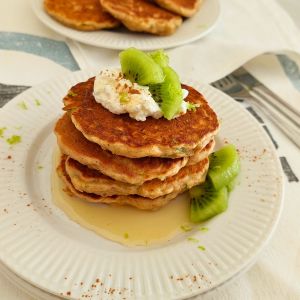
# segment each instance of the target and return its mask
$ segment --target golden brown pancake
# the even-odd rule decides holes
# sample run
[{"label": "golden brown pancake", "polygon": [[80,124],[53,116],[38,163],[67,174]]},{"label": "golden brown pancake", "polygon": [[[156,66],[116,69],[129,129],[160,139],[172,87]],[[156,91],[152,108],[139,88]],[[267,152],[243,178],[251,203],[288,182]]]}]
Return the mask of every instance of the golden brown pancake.
[{"label": "golden brown pancake", "polygon": [[104,174],[113,178],[116,180],[133,184],[141,184],[146,181],[156,178],[163,180],[167,177],[175,175],[180,169],[186,165],[189,158],[187,157],[174,159],[160,158],[154,158],[150,157],[131,159],[126,157],[115,155],[108,151],[103,150],[99,145],[89,141],[83,136],[81,132],[76,129],[67,113],[56,123],[54,131],[57,137],[58,144],[62,152],[81,163],[90,167],[90,168],[98,170]]},{"label": "golden brown pancake", "polygon": [[98,171],[91,169],[68,157],[66,160],[65,165],[66,171],[70,178],[73,185],[78,191],[96,194],[104,197],[118,195],[137,195],[153,199],[175,192],[177,193],[190,188],[203,182],[205,179],[209,164],[208,157],[195,164],[182,168],[176,175],[167,178],[163,181],[156,179],[148,181],[141,185],[133,185],[111,179],[110,177],[104,175]]},{"label": "golden brown pancake", "polygon": [[190,17],[196,13],[199,8],[201,3],[202,3],[202,0],[155,0],[156,3],[160,6],[170,11],[182,16],[186,17]]},{"label": "golden brown pancake", "polygon": [[181,17],[170,12],[164,10],[149,2],[145,0],[100,0],[102,7],[117,19],[121,21],[129,30],[141,32],[146,32],[154,34],[163,35],[170,35],[181,25],[182,21]]},{"label": "golden brown pancake", "polygon": [[114,28],[118,26],[119,22],[108,13],[104,11],[99,1],[100,0],[44,0],[44,8],[48,14],[58,21],[67,26],[81,30],[89,31],[107,28]]},{"label": "golden brown pancake", "polygon": [[149,117],[143,122],[134,120],[127,114],[116,115],[107,110],[100,104],[95,101],[93,94],[93,88],[94,78],[90,78],[88,81],[80,83],[72,87],[68,95],[64,98],[65,110],[70,111],[72,121],[76,128],[83,133],[86,139],[98,144],[104,149],[110,151],[114,154],[134,158],[149,156],[156,157],[166,157],[173,158],[191,156],[196,147],[202,148],[211,140],[218,130],[219,124],[216,114],[210,107],[204,97],[196,90],[186,85],[181,86],[190,92],[185,100],[200,105],[195,111],[189,111],[183,115],[170,121],[164,118],[156,119]]},{"label": "golden brown pancake", "polygon": [[203,148],[201,148],[197,147],[194,152],[192,156],[190,156],[186,165],[187,166],[193,165],[199,162],[207,157],[212,153],[215,146],[215,140],[213,139]]},{"label": "golden brown pancake", "polygon": [[66,185],[67,189],[66,191],[80,198],[85,201],[95,203],[100,203],[114,205],[127,205],[135,207],[142,210],[156,210],[164,206],[176,197],[180,193],[173,193],[160,197],[153,199],[143,197],[135,195],[120,195],[108,197],[103,197],[95,194],[89,193],[81,192],[75,189],[65,169],[65,162],[66,156],[62,156],[61,162],[57,169],[59,175]]}]

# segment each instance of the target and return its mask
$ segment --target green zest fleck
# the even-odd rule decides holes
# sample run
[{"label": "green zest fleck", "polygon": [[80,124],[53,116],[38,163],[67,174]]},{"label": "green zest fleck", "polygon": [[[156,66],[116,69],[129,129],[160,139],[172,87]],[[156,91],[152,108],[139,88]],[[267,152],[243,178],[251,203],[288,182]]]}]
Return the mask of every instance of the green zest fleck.
[{"label": "green zest fleck", "polygon": [[178,147],[180,148],[176,148],[176,152],[186,154],[188,154],[188,150],[184,147]]},{"label": "green zest fleck", "polygon": [[197,248],[202,251],[205,251],[207,249],[203,246],[198,246]]},{"label": "green zest fleck", "polygon": [[22,130],[22,126],[15,126],[14,129],[20,130],[21,128]]},{"label": "green zest fleck", "polygon": [[2,127],[1,129],[0,127],[0,138],[3,138],[4,136],[3,137],[4,133],[4,132],[7,128],[6,127]]},{"label": "green zest fleck", "polygon": [[127,93],[125,92],[121,92],[119,98],[119,100],[121,104],[125,104],[129,102],[129,98]]},{"label": "green zest fleck", "polygon": [[42,165],[37,165],[37,169],[40,170],[44,168]]},{"label": "green zest fleck", "polygon": [[195,243],[198,243],[200,241],[197,239],[192,237],[188,237],[190,238],[187,238],[187,240]]},{"label": "green zest fleck", "polygon": [[200,107],[200,104],[190,103],[192,102],[187,102],[187,110],[190,111],[191,110],[192,111],[196,111],[197,108]]},{"label": "green zest fleck", "polygon": [[192,229],[192,227],[188,225],[181,225],[180,228],[185,232],[191,231]]},{"label": "green zest fleck", "polygon": [[127,239],[129,238],[129,234],[128,233],[124,233],[124,238]]},{"label": "green zest fleck", "polygon": [[11,145],[14,145],[21,142],[21,136],[16,135],[12,135],[11,137],[6,139],[7,143]]},{"label": "green zest fleck", "polygon": [[73,97],[77,96],[77,94],[72,91],[69,91],[68,94],[68,96]]},{"label": "green zest fleck", "polygon": [[28,108],[25,102],[23,101],[19,103],[18,104],[19,108],[24,109],[22,110],[27,110]]},{"label": "green zest fleck", "polygon": [[209,230],[207,227],[202,227],[198,229],[200,230],[198,231],[202,231],[205,232]]},{"label": "green zest fleck", "polygon": [[200,24],[196,26],[198,27],[196,28],[201,29],[205,29],[209,26],[206,24]]},{"label": "green zest fleck", "polygon": [[41,106],[41,102],[37,99],[35,99],[35,105],[37,106]]}]

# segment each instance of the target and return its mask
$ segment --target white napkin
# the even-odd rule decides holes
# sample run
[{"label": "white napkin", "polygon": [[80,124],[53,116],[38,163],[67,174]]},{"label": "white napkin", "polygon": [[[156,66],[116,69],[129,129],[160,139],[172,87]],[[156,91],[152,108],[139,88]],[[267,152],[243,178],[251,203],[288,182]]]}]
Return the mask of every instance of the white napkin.
[{"label": "white napkin", "polygon": [[279,6],[275,1],[269,0],[250,1],[232,0],[230,1],[221,1],[222,7],[222,14],[220,22],[213,33],[206,38],[195,43],[178,48],[170,51],[173,64],[179,71],[206,82],[211,82],[223,77],[246,62],[262,53],[269,52],[279,52],[283,50],[292,50],[300,52],[300,39],[295,38],[299,35],[299,31],[288,15]]},{"label": "white napkin", "polygon": [[300,112],[300,55],[291,52],[287,52],[286,55],[282,54],[276,55],[269,54],[261,55],[252,60],[245,65],[245,68],[261,82],[265,85],[269,87],[273,92],[279,96],[285,101],[292,105],[296,111]]}]

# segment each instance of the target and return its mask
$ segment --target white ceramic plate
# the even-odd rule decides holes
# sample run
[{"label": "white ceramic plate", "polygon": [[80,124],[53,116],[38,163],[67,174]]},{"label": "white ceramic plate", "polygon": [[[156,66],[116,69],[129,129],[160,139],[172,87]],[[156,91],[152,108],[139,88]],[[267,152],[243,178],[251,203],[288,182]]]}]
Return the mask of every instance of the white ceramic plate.
[{"label": "white ceramic plate", "polygon": [[[76,299],[112,299],[177,299],[189,297],[211,290],[238,274],[252,262],[270,237],[277,223],[282,205],[282,181],[281,168],[270,140],[254,119],[232,99],[210,86],[186,80],[184,82],[195,87],[205,95],[221,119],[221,129],[216,141],[221,145],[227,142],[234,143],[240,151],[242,169],[238,179],[239,183],[231,194],[229,207],[227,211],[202,225],[209,228],[208,232],[196,231],[185,233],[168,243],[153,247],[128,248],[102,238],[72,222],[51,202],[51,188],[50,181],[52,152],[56,141],[52,132],[54,122],[62,112],[62,98],[71,86],[92,76],[92,72],[78,72],[40,85],[26,91],[7,104],[0,112],[0,128],[6,127],[0,142],[0,261],[17,275],[47,292]],[[187,240],[187,235],[199,239],[206,250],[198,250],[197,245]],[[7,139],[14,135],[21,136],[21,142],[12,146],[8,145]]]},{"label": "white ceramic plate", "polygon": [[15,287],[34,299],[43,300],[60,300],[61,298],[47,292],[36,287],[28,282],[24,280],[14,273],[9,269],[0,263],[0,274],[1,274],[9,281],[14,284]]},{"label": "white ceramic plate", "polygon": [[220,15],[220,9],[219,0],[205,0],[200,10],[192,17],[184,21],[183,25],[172,35],[170,36],[161,37],[148,34],[130,32],[124,29],[105,30],[90,32],[81,31],[69,28],[56,21],[45,12],[43,8],[43,0],[31,0],[33,9],[38,18],[47,26],[53,30],[67,37],[78,41],[90,45],[112,49],[124,49],[130,47],[135,47],[144,50],[164,49],[179,46],[196,40],[203,37],[211,31],[215,26]]}]

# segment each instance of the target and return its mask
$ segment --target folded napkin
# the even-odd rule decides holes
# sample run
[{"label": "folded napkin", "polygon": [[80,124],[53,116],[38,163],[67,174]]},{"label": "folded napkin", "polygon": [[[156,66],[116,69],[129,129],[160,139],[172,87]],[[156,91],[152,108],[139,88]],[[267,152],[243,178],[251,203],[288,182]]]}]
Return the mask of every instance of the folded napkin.
[{"label": "folded napkin", "polygon": [[296,38],[299,34],[299,30],[284,10],[273,0],[248,1],[234,0],[229,1],[221,1],[222,13],[221,18],[218,25],[212,33],[204,39],[196,42],[170,51],[172,60],[176,68],[183,73],[206,82],[211,82],[223,77],[249,60],[265,52],[280,52],[286,50],[291,50],[300,53],[300,39]]}]

